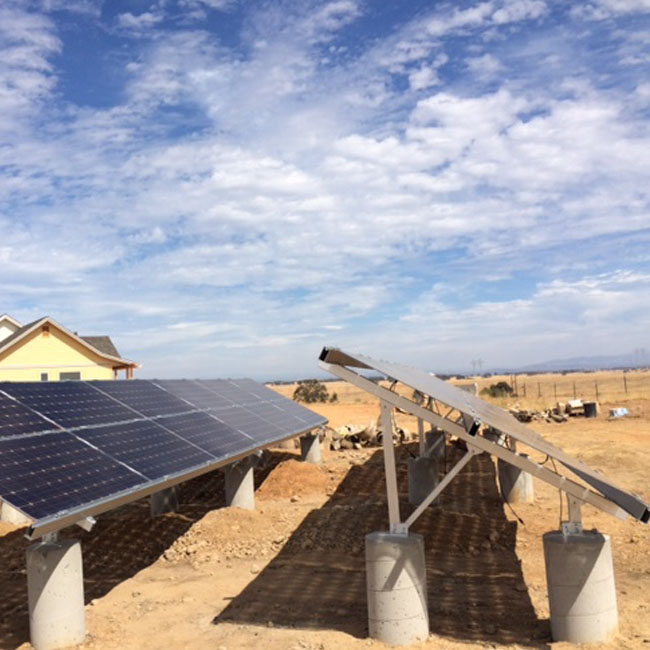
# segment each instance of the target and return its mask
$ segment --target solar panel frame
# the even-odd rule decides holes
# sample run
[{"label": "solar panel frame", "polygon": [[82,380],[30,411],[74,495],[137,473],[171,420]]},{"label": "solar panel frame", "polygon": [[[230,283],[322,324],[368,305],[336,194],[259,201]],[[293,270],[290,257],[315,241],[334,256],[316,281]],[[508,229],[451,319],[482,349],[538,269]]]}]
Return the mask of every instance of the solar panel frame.
[{"label": "solar panel frame", "polygon": [[327,364],[377,371],[445,404],[476,420],[486,423],[528,446],[556,459],[612,502],[645,524],[650,518],[650,508],[638,497],[624,490],[597,473],[582,462],[553,445],[502,409],[444,381],[424,371],[413,367],[375,359],[359,354],[351,354],[335,348],[324,348],[320,356],[320,362]]}]

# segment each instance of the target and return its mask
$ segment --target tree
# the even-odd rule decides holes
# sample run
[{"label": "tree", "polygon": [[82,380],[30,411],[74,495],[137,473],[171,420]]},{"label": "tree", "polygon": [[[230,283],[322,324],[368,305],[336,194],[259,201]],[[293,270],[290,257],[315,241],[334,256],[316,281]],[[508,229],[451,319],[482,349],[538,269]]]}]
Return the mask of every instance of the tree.
[{"label": "tree", "polygon": [[314,379],[312,379],[299,381],[293,395],[293,400],[307,403],[322,402],[327,402],[330,397],[326,386],[322,383]]},{"label": "tree", "polygon": [[494,398],[510,397],[514,392],[512,387],[508,383],[504,381],[499,381],[498,383],[492,384],[487,388],[482,389],[481,394],[486,394]]}]

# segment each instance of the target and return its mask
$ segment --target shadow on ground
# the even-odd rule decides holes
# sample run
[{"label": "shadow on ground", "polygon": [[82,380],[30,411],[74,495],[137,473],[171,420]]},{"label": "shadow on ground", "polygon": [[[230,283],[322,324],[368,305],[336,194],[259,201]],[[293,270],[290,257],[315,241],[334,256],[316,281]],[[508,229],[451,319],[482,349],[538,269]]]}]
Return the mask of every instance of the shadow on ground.
[{"label": "shadow on ground", "polygon": [[[223,472],[215,471],[192,480],[180,486],[179,493],[180,508],[177,512],[151,518],[149,499],[144,499],[99,516],[91,533],[87,533],[76,527],[65,529],[60,536],[79,539],[82,544],[85,599],[87,603],[103,596],[114,587],[155,562],[171,545],[208,512],[224,505],[225,500]],[[29,630],[25,560],[25,551],[29,543],[24,537],[25,528],[0,537],[0,650],[12,650],[29,640]],[[256,484],[260,485],[277,464],[296,455],[273,451],[265,468],[257,470],[255,476]]]},{"label": "shadow on ground", "polygon": [[[505,517],[496,481],[494,464],[488,455],[475,456],[442,494],[436,506],[428,508],[412,529],[425,537],[430,628],[432,634],[470,642],[516,643],[533,647],[545,647],[550,635],[548,621],[537,618],[524,583],[520,563],[515,552],[516,524]],[[215,625],[222,621],[288,627],[337,629],[360,638],[367,636],[364,540],[365,534],[388,527],[382,455],[379,451],[363,464],[352,466],[343,482],[323,507],[310,513],[274,560],[215,620]],[[402,516],[413,510],[407,503],[406,447],[398,449],[398,477]],[[451,446],[447,465],[455,463],[464,452]]]}]

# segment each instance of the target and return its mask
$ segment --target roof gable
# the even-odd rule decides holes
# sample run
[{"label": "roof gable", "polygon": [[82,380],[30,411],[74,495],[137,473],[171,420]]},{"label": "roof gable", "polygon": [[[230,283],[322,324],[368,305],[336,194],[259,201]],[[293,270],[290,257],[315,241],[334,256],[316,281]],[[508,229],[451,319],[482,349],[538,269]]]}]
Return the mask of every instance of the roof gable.
[{"label": "roof gable", "polygon": [[[57,329],[65,335],[69,337],[94,353],[111,361],[117,362],[121,364],[135,367],[139,365],[132,361],[122,358],[108,336],[92,337],[80,337],[66,328],[60,325],[49,317],[46,317],[33,321],[22,327],[4,340],[0,341],[0,354],[9,350],[30,334],[35,331],[40,327],[47,324]],[[95,341],[95,345],[88,340]]]}]

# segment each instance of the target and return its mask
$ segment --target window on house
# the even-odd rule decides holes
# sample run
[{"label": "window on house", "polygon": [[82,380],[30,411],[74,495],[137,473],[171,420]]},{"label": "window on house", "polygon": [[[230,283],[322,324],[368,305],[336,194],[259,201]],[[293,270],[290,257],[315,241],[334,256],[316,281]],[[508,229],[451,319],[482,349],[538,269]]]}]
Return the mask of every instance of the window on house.
[{"label": "window on house", "polygon": [[81,380],[81,373],[79,372],[60,372],[59,375],[59,380],[62,381]]},{"label": "window on house", "polygon": [[40,376],[40,381],[49,381],[49,374],[47,373],[41,373]]}]

